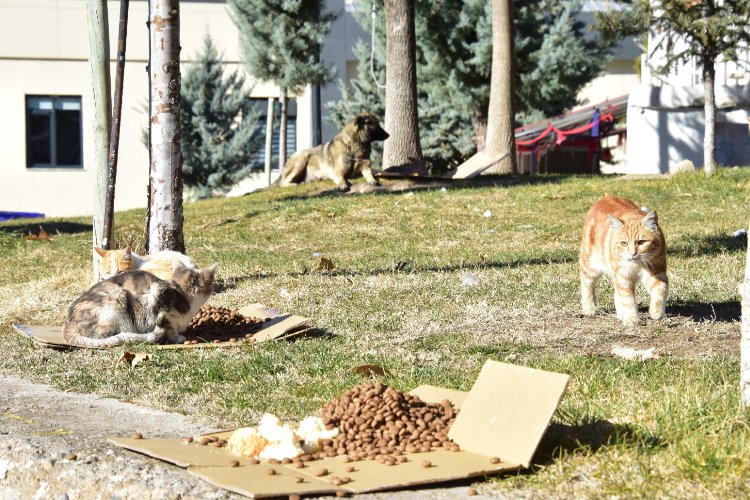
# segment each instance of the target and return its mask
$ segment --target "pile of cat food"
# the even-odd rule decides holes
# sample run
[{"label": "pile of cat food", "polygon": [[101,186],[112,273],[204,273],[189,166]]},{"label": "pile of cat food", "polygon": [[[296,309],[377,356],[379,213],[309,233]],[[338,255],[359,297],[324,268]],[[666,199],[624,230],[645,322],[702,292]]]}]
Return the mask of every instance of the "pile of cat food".
[{"label": "pile of cat food", "polygon": [[192,320],[183,335],[186,339],[184,344],[194,344],[210,342],[216,343],[225,342],[238,342],[252,340],[253,334],[259,330],[264,322],[263,319],[247,317],[239,313],[237,309],[232,309],[205,304]]},{"label": "pile of cat food", "polygon": [[237,429],[225,443],[218,439],[200,438],[207,441],[201,444],[213,446],[225,446],[235,453],[253,459],[262,458],[270,462],[293,463],[299,466],[310,461],[326,457],[343,456],[346,462],[366,459],[377,460],[386,465],[396,465],[407,460],[403,453],[427,452],[439,446],[451,451],[459,451],[458,445],[450,441],[447,434],[457,414],[451,403],[445,400],[438,404],[425,403],[417,397],[376,382],[359,385],[327,403],[323,409],[321,417],[306,417],[297,427],[282,423],[274,415],[266,414],[257,428],[251,427]]},{"label": "pile of cat food", "polygon": [[459,446],[448,439],[448,432],[457,415],[457,411],[447,399],[439,403],[427,403],[415,396],[377,382],[373,384],[366,383],[356,386],[330,402],[323,408],[322,419],[327,428],[339,429],[337,436],[322,442],[322,449],[328,456],[347,455],[353,458],[362,458],[401,461],[397,458],[404,453],[429,452],[436,447],[443,447],[451,451],[459,451]]}]

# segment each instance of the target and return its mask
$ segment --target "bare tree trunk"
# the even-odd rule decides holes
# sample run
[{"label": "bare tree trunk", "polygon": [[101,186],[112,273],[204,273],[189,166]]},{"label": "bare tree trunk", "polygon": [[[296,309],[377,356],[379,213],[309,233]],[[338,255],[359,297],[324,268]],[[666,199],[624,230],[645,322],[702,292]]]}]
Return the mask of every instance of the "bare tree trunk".
[{"label": "bare tree trunk", "polygon": [[746,264],[744,280],[739,286],[740,294],[742,298],[741,307],[741,341],[740,346],[741,364],[740,385],[742,402],[746,409],[750,409],[750,235],[748,235],[748,246],[746,252]]},{"label": "bare tree trunk", "polygon": [[184,253],[183,220],[183,189],[180,116],[180,78],[179,55],[180,50],[179,23],[179,0],[157,0],[150,3],[150,20],[151,54],[150,61],[151,82],[150,97],[151,101],[150,134],[151,139],[150,192],[149,253],[161,250],[172,250]]},{"label": "bare tree trunk", "polygon": [[704,147],[704,164],[703,166],[704,174],[709,177],[715,174],[717,169],[716,160],[716,147],[715,140],[716,118],[716,106],[714,86],[715,80],[715,71],[713,58],[705,57],[703,61],[704,97],[704,112],[705,120]]},{"label": "bare tree trunk", "polygon": [[385,169],[397,169],[402,172],[424,175],[423,159],[419,135],[417,104],[416,73],[416,53],[414,7],[414,0],[385,0],[384,5],[387,35],[386,44],[386,84],[385,129],[391,136],[384,142],[383,165]]},{"label": "bare tree trunk", "polygon": [[282,171],[286,162],[287,136],[287,91],[283,87],[280,92],[280,106],[281,110],[280,113],[279,136],[279,170]]},{"label": "bare tree trunk", "polygon": [[498,165],[489,169],[487,173],[512,173],[517,172],[514,126],[513,80],[515,71],[513,61],[513,17],[511,0],[492,0],[493,59],[492,57],[490,100],[488,110],[487,133],[485,151],[491,155],[502,152],[511,152]]},{"label": "bare tree trunk", "polygon": [[267,115],[264,162],[264,171],[268,186],[271,186],[272,154],[273,131],[274,113],[274,103],[275,99],[273,97],[268,98]]},{"label": "bare tree trunk", "polygon": [[[93,118],[93,135],[94,139],[93,158],[93,203],[92,207],[93,219],[93,245],[102,247],[104,237],[104,223],[105,203],[107,186],[111,103],[110,92],[109,42],[107,0],[87,0],[86,4],[89,44],[90,51],[89,60],[91,75],[94,107]],[[93,274],[94,282],[99,280],[98,262],[92,250]]]},{"label": "bare tree trunk", "polygon": [[487,123],[487,109],[478,108],[475,113],[474,125],[475,143],[477,152],[484,151],[486,143]]}]

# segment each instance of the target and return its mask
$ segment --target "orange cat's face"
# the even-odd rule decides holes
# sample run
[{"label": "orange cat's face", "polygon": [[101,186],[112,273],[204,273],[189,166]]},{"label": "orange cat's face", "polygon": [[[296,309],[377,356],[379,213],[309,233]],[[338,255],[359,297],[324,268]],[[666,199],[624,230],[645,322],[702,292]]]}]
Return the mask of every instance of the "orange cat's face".
[{"label": "orange cat's face", "polygon": [[106,279],[122,272],[131,271],[136,269],[135,259],[133,259],[131,247],[128,244],[124,249],[112,250],[105,250],[95,246],[95,251],[99,261],[99,271],[101,279]]},{"label": "orange cat's face", "polygon": [[622,221],[611,215],[608,216],[612,232],[611,242],[614,251],[622,260],[631,261],[642,259],[648,260],[649,256],[657,253],[662,250],[663,238],[659,230],[656,212],[649,211],[647,215],[640,220],[629,219]]}]

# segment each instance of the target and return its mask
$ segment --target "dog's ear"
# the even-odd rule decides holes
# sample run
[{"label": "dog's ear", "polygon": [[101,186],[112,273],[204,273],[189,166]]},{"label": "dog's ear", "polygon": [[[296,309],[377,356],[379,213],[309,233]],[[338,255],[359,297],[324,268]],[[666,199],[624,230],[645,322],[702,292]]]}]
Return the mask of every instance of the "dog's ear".
[{"label": "dog's ear", "polygon": [[365,114],[360,114],[356,116],[355,120],[355,124],[358,128],[362,128],[365,126],[366,122],[366,118],[367,118]]}]

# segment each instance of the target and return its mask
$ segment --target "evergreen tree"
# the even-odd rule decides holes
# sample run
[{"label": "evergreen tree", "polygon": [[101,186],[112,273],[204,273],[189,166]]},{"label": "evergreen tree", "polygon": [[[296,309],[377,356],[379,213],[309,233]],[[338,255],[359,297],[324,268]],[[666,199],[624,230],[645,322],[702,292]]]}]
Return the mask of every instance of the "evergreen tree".
[{"label": "evergreen tree", "polygon": [[300,94],[306,85],[314,83],[326,83],[333,78],[333,69],[319,61],[320,47],[336,15],[331,13],[322,13],[325,0],[228,0],[233,19],[239,30],[241,50],[248,73],[259,79],[273,82],[280,88],[279,98],[281,105],[281,117],[279,131],[279,162],[282,169],[286,156],[286,104],[288,94]]},{"label": "evergreen tree", "polygon": [[196,189],[199,197],[210,196],[212,191],[227,188],[239,181],[255,166],[253,159],[260,147],[263,129],[258,123],[257,114],[251,109],[250,90],[244,88],[244,78],[238,70],[225,77],[221,59],[210,37],[206,35],[202,52],[196,56],[196,62],[187,69],[182,80],[181,101],[183,172],[185,184]]},{"label": "evergreen tree", "polygon": [[737,61],[739,51],[747,51],[750,44],[750,0],[660,0],[652,6],[649,0],[636,0],[631,3],[631,8],[615,11],[609,11],[599,16],[599,27],[615,37],[645,33],[649,28],[663,34],[658,45],[669,55],[665,62],[657,71],[666,74],[676,66],[694,59],[702,70],[704,93],[705,134],[704,141],[704,172],[708,177],[716,173],[716,156],[715,133],[716,126],[715,77],[715,64],[718,60]]},{"label": "evergreen tree", "polygon": [[[491,2],[487,0],[447,0],[439,2],[416,0],[417,76],[421,143],[426,164],[436,171],[456,166],[478,149],[483,150],[489,94],[492,50]],[[528,123],[559,114],[577,104],[576,97],[582,87],[602,72],[606,66],[614,40],[589,36],[584,31],[584,25],[573,19],[581,3],[576,0],[514,0],[513,5],[516,72],[514,86],[517,123]],[[342,117],[351,116],[374,101],[382,100],[382,95],[371,82],[369,50],[354,50],[360,61],[358,77],[345,92],[342,101],[328,105],[336,125],[342,125]],[[376,0],[376,14],[375,68],[381,68],[384,60],[384,22],[382,12],[382,0]],[[370,31],[372,0],[363,0],[356,18],[365,30]]]}]

